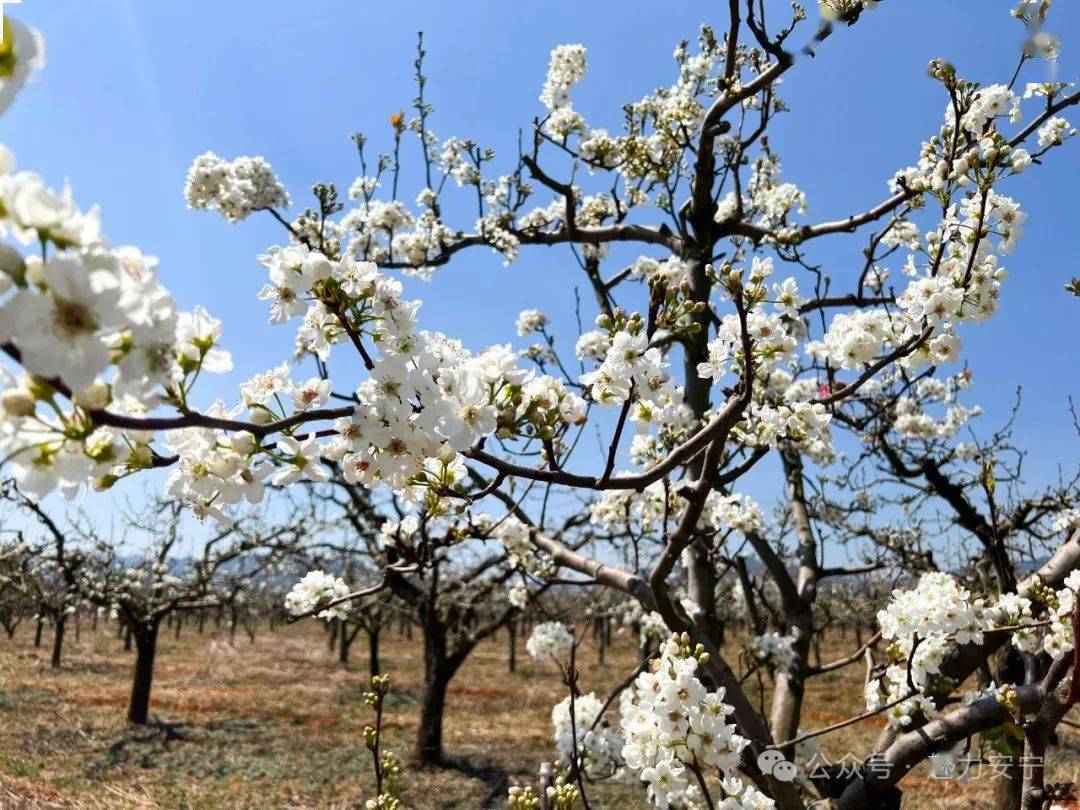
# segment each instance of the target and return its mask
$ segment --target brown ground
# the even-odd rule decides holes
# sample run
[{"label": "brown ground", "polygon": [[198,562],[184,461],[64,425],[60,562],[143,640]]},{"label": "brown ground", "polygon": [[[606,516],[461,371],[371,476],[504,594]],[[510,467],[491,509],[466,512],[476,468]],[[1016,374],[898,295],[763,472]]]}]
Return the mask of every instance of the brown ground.
[{"label": "brown ground", "polygon": [[[178,641],[163,628],[151,711],[163,721],[182,724],[184,739],[167,742],[127,728],[124,721],[133,653],[124,653],[112,624],[93,633],[84,625],[79,643],[70,632],[64,669],[55,672],[48,667],[49,632],[40,650],[33,647],[33,627],[24,622],[11,643],[0,636],[0,808],[350,808],[371,795],[370,760],[359,739],[371,716],[360,698],[368,677],[364,636],[357,637],[350,669],[345,670],[327,650],[326,635],[311,621],[269,633],[264,629],[253,644],[241,635],[232,649],[222,631],[209,628],[203,636],[187,625]],[[403,801],[408,808],[480,808],[493,795],[492,807],[504,807],[507,776],[511,782],[534,781],[540,762],[553,758],[549,709],[565,693],[554,667],[534,664],[522,651],[518,673],[507,673],[505,637],[486,643],[475,652],[452,684],[446,721],[446,752],[484,771],[478,777],[453,770],[419,770],[408,763],[422,674],[421,647],[390,630],[383,634],[383,668],[394,679],[386,717],[386,744],[405,760]],[[987,768],[967,783],[929,779],[925,767],[904,779],[905,806],[923,809],[983,806],[995,785]],[[820,676],[810,686],[803,728],[819,728],[861,711],[861,669],[857,667]],[[618,636],[607,667],[596,664],[596,650],[587,639],[580,655],[583,690],[605,691],[634,666],[631,640]],[[826,758],[834,762],[849,751],[863,757],[883,724],[876,717],[821,739]],[[1080,737],[1069,737],[1051,758],[1050,781],[1080,781]],[[589,788],[593,808],[644,807],[638,790],[609,784]],[[855,642],[831,638],[825,659],[837,657]]]}]

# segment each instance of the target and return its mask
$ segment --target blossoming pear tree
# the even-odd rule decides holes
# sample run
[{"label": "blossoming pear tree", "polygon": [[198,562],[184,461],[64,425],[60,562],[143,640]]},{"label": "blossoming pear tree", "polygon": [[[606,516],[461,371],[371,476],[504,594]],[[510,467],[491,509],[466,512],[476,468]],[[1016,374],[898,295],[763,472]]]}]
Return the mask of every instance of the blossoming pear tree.
[{"label": "blossoming pear tree", "polygon": [[[58,668],[67,622],[77,607],[87,604],[108,612],[131,633],[136,651],[127,720],[136,724],[148,724],[156,653],[162,623],[175,620],[177,633],[183,615],[232,606],[242,589],[250,590],[276,578],[275,566],[297,554],[311,522],[295,520],[268,526],[249,520],[218,527],[198,551],[189,548],[184,505],[157,497],[121,515],[122,530],[103,530],[83,513],[62,521],[7,482],[0,496],[30,518],[44,542],[28,542],[20,536],[15,544],[0,545],[0,559],[27,560],[19,574],[24,588],[54,624],[53,666]],[[18,533],[33,538],[30,528]]]},{"label": "blossoming pear tree", "polygon": [[[405,514],[401,508],[391,517],[374,507],[368,490],[344,479],[340,464],[329,463],[330,482],[312,485],[314,499],[334,510],[345,539],[317,538],[305,546],[306,557],[324,561],[296,584],[286,598],[286,607],[294,617],[310,616],[367,626],[373,644],[372,664],[377,660],[377,635],[371,635],[371,621],[379,622],[378,614],[369,619],[359,616],[368,601],[393,599],[394,605],[419,632],[423,646],[424,677],[415,748],[416,759],[427,766],[453,763],[443,746],[444,715],[449,685],[477,646],[514,622],[537,598],[561,582],[548,562],[537,557],[529,539],[529,528],[510,513],[497,518],[483,513]],[[376,564],[378,572],[365,575],[341,565],[341,576],[326,568],[329,555]],[[571,514],[560,528],[550,528],[549,536],[558,543],[584,520]],[[580,539],[567,539],[570,548],[578,547]]]},{"label": "blossoming pear tree", "polygon": [[[1047,162],[1076,133],[1062,113],[1080,100],[1068,83],[1020,81],[1040,60],[1056,58],[1059,42],[1044,29],[1050,2],[1020,1],[1012,14],[1028,34],[1016,71],[996,83],[975,83],[944,58],[932,61],[928,74],[941,87],[942,117],[927,122],[927,138],[862,211],[830,220],[808,217],[811,195],[785,179],[768,127],[798,102],[781,96],[781,80],[821,49],[888,19],[889,2],[821,0],[817,22],[797,3],[777,27],[754,1],[729,0],[722,24],[676,46],[674,81],[624,107],[621,133],[591,126],[572,98],[586,74],[586,50],[578,44],[554,48],[536,119],[516,159],[499,175],[495,153],[475,140],[435,135],[420,45],[413,113],[392,117],[392,151],[373,158],[365,135],[353,135],[362,174],[343,197],[332,182],[315,183],[313,206],[290,215],[292,197],[263,158],[200,155],[191,166],[184,193],[191,208],[217,212],[232,224],[260,214],[280,221],[283,241],[261,255],[270,325],[296,328],[295,356],[241,385],[233,402],[200,403],[197,381],[232,368],[218,302],[180,312],[151,256],[106,242],[98,216],[0,152],[0,224],[9,240],[0,252],[0,349],[7,358],[0,445],[11,473],[30,497],[108,488],[151,468],[169,468],[167,492],[204,516],[227,522],[235,505],[259,502],[267,487],[328,484],[336,470],[349,486],[394,494],[420,526],[461,520],[504,545],[506,558],[537,581],[563,577],[622,592],[668,628],[654,669],[640,672],[620,699],[621,758],[656,806],[803,807],[809,790],[772,765],[796,746],[816,593],[826,576],[807,492],[808,469],[841,463],[832,441],[836,425],[877,424],[876,412],[938,367],[955,368],[972,325],[993,316],[1006,286],[1004,261],[1022,234],[1026,216],[1007,192],[1012,177]],[[862,768],[835,790],[844,808],[889,802],[902,775],[942,747],[1031,712],[1040,717],[1025,745],[1037,756],[1079,690],[1066,684],[1080,548],[1071,522],[1064,543],[1036,573],[983,598],[942,571],[926,576],[883,611],[880,633],[902,653],[884,675],[867,711],[909,718],[878,750],[889,770]],[[418,287],[486,248],[509,264],[533,246],[563,246],[592,292],[596,322],[575,341],[582,371],[572,373],[542,311],[518,314],[517,333],[542,339],[523,354],[504,343],[473,352],[452,336],[424,329]],[[785,607],[783,636],[757,645],[777,673],[770,716],[756,708],[723,650],[716,600],[720,546],[742,536],[771,573]],[[614,563],[550,532],[551,517],[518,493],[525,488],[589,501],[589,516],[610,531],[646,524],[656,541],[647,572]],[[1041,645],[1053,661],[1037,682],[1009,685],[943,714],[950,693],[1004,644]],[[795,576],[768,538],[764,510],[737,490],[743,476],[769,456],[782,466],[786,524],[797,541]],[[861,233],[866,245],[851,272],[823,272],[808,257],[815,242]],[[306,577],[293,603],[333,616],[333,603],[370,594]],[[38,36],[14,36],[5,91],[41,58]],[[422,185],[411,205],[399,193],[404,141],[418,138]],[[396,534],[384,588],[432,557],[393,557],[424,542]],[[571,751],[570,777],[554,788],[564,806],[587,800],[580,758]],[[452,222],[447,198],[456,193],[474,202],[475,221]],[[603,453],[585,459],[580,436],[599,429],[605,436]],[[1037,774],[1023,784],[1030,807],[1047,793]],[[641,255],[612,270],[615,257],[628,249]]]}]

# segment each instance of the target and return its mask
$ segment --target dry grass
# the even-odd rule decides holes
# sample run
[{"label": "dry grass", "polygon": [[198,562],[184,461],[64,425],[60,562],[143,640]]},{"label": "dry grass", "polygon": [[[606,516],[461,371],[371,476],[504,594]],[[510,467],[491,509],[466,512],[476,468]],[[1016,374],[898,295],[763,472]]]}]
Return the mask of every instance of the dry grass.
[{"label": "dry grass", "polygon": [[[311,622],[261,634],[252,645],[243,637],[231,649],[221,632],[208,627],[202,636],[186,625],[179,641],[163,630],[151,711],[161,720],[182,725],[183,740],[169,741],[127,728],[124,720],[133,654],[124,652],[111,625],[69,641],[64,669],[54,672],[48,668],[48,633],[41,650],[32,646],[32,628],[23,625],[13,642],[0,641],[0,808],[355,808],[359,797],[370,796],[370,764],[359,737],[370,716],[360,697],[367,679],[363,636],[356,640],[352,667],[346,671],[327,650],[325,635]],[[470,775],[453,769],[419,770],[407,764],[423,675],[420,645],[388,630],[383,640],[383,668],[394,679],[386,717],[387,745],[406,759],[404,803],[409,808],[479,808],[492,796],[492,806],[502,806],[507,782],[533,780],[540,762],[552,759],[550,707],[564,695],[556,670],[523,659],[516,674],[507,673],[505,640],[487,642],[476,651],[452,683],[446,722],[446,751],[481,771]],[[823,675],[809,686],[804,728],[818,728],[859,712],[861,704],[861,673],[854,669]],[[904,780],[905,807],[932,808],[984,804],[995,784],[987,772],[967,783],[930,779],[924,767]],[[597,666],[595,649],[586,642],[581,653],[583,689],[605,692],[634,665],[630,641],[618,638],[607,667]],[[876,718],[824,738],[821,747],[834,763],[848,751],[864,757],[883,724]],[[639,791],[608,783],[589,791],[594,808],[643,806]],[[1052,757],[1050,781],[1078,780],[1077,738],[1069,737]],[[843,640],[831,639],[827,659],[845,649]]]}]

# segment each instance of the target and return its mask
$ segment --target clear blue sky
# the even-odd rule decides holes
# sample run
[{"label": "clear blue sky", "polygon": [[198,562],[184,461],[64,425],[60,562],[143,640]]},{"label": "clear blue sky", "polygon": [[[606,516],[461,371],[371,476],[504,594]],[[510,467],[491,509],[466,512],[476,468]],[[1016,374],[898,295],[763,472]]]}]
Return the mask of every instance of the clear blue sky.
[{"label": "clear blue sky", "polygon": [[[682,38],[693,39],[702,21],[724,27],[723,4],[625,0],[615,6],[570,2],[291,2],[264,0],[217,2],[27,0],[7,11],[41,29],[48,40],[48,64],[38,84],[28,87],[0,123],[0,138],[14,151],[19,167],[40,171],[56,186],[69,178],[81,205],[101,203],[105,233],[114,244],[132,243],[161,258],[161,276],[185,308],[203,302],[226,322],[224,341],[235,357],[237,371],[216,390],[233,400],[236,382],[279,361],[292,347],[292,329],[266,327],[266,307],[254,297],[264,280],[254,256],[282,238],[278,227],[263,217],[232,227],[215,216],[186,210],[181,190],[191,157],[209,148],[222,155],[261,154],[268,158],[299,201],[315,179],[335,180],[343,191],[360,171],[347,133],[363,129],[377,151],[389,144],[388,114],[409,106],[416,31],[425,30],[434,130],[441,136],[472,136],[504,157],[500,167],[509,169],[518,134],[542,109],[537,99],[552,46],[579,41],[589,48],[589,76],[575,92],[575,106],[594,124],[619,129],[619,106],[673,80],[672,48]],[[1009,76],[1019,50],[1020,30],[1002,0],[887,0],[851,31],[840,31],[814,59],[792,70],[781,89],[794,111],[777,120],[770,140],[784,158],[785,175],[809,194],[809,221],[855,213],[882,198],[892,171],[915,161],[920,141],[937,129],[944,105],[942,91],[924,72],[931,57],[948,56],[968,78],[991,82]],[[1006,187],[1030,215],[1024,239],[1005,263],[1011,273],[998,317],[962,332],[988,427],[1004,416],[1018,384],[1026,390],[1018,438],[1035,451],[1027,472],[1042,481],[1078,456],[1065,398],[1080,393],[1077,331],[1080,303],[1061,289],[1077,273],[1075,183],[1080,174],[1080,143]],[[517,311],[535,305],[554,315],[555,327],[573,342],[573,288],[580,274],[567,250],[540,248],[507,270],[488,253],[472,253],[429,285],[410,281],[409,294],[424,298],[423,325],[457,335],[473,348],[510,338]],[[1058,2],[1049,27],[1065,40],[1055,78],[1075,81],[1080,68],[1080,10],[1075,3]],[[837,279],[850,278],[864,242],[841,238],[813,253]],[[1030,81],[1051,78],[1050,68],[1039,62],[1026,73]],[[773,17],[786,13],[788,2],[777,2]],[[471,227],[471,213],[457,224]]]}]

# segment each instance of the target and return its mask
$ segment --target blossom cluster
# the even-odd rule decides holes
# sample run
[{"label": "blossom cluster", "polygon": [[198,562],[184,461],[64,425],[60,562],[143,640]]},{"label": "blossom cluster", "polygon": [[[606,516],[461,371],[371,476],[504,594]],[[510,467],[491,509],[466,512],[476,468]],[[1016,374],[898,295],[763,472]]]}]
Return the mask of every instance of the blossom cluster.
[{"label": "blossom cluster", "polygon": [[[496,521],[487,515],[482,514],[474,517],[474,523],[478,526],[486,529],[486,533],[503,545],[506,550],[509,564],[527,574],[540,579],[545,579],[554,575],[556,567],[549,556],[536,548],[532,541],[532,528],[512,514]],[[511,603],[527,600],[527,592],[523,593],[521,589],[511,590]]]},{"label": "blossom cluster", "polygon": [[666,369],[667,364],[660,349],[649,346],[649,338],[643,333],[641,321],[631,317],[624,328],[612,331],[603,360],[598,368],[581,376],[580,381],[588,390],[593,400],[603,405],[621,405],[628,402],[634,404],[629,413],[630,418],[643,432],[652,423],[662,422],[682,402],[682,392]]},{"label": "blossom cluster", "polygon": [[782,668],[786,668],[795,662],[794,638],[788,636],[784,636],[776,632],[752,637],[750,651],[754,660],[760,664]]},{"label": "blossom cluster", "polygon": [[184,192],[189,208],[204,210],[218,210],[229,222],[239,222],[255,211],[288,207],[290,203],[289,195],[268,162],[262,157],[239,157],[230,162],[209,151],[196,157],[188,171]]},{"label": "blossom cluster", "polygon": [[[1040,584],[1034,587],[1029,595],[1006,593],[991,602],[974,595],[950,574],[937,571],[924,574],[913,589],[896,589],[889,604],[877,617],[883,638],[890,642],[887,668],[881,676],[870,680],[866,687],[867,707],[872,711],[894,702],[887,715],[890,724],[897,727],[908,727],[917,715],[929,717],[936,713],[934,702],[924,694],[941,672],[941,666],[952,645],[980,644],[988,631],[1009,632],[1012,645],[1026,652],[1044,651],[1055,659],[1060,659],[1074,648],[1072,616],[1077,590],[1080,586],[1080,571],[1074,571],[1066,579],[1063,587],[1055,591]],[[1045,608],[1049,624],[1043,625],[1032,622],[1037,607]],[[908,697],[912,685],[918,692]]]},{"label": "blossom cluster", "polygon": [[[376,265],[347,256],[334,260],[302,243],[271,249],[260,258],[270,277],[260,296],[271,301],[271,323],[283,323],[300,316],[296,350],[326,362],[335,343],[369,341],[374,348],[369,379],[358,387],[353,412],[334,421],[334,436],[323,443],[310,436],[286,435],[272,449],[237,435],[199,429],[181,432],[191,441],[171,442],[181,461],[173,491],[206,508],[215,502],[230,503],[230,482],[241,481],[249,488],[264,478],[267,472],[253,460],[267,455],[280,469],[273,478],[275,484],[328,478],[320,459],[339,461],[346,481],[373,487],[383,482],[410,501],[427,504],[461,490],[467,476],[460,453],[494,432],[505,440],[520,435],[550,439],[584,419],[585,402],[556,378],[521,369],[509,346],[493,346],[475,355],[444,335],[415,330],[418,302],[403,299],[401,283],[377,271]],[[251,423],[264,424],[323,407],[332,393],[331,380],[321,377],[294,383],[284,365],[252,377],[240,390]],[[224,453],[230,461],[224,466],[212,460]]]},{"label": "blossom cluster", "polygon": [[684,805],[698,793],[697,782],[692,769],[720,777],[724,802],[718,806],[734,808],[771,808],[772,802],[750,786],[729,775],[738,767],[742,751],[749,743],[726,721],[733,709],[723,702],[724,690],[709,691],[694,673],[706,656],[700,649],[692,649],[686,636],[672,636],[662,645],[660,656],[649,671],[641,673],[620,697],[620,725],[626,741],[621,753],[628,769],[646,783],[648,796],[655,806],[665,808]]},{"label": "blossom cluster", "polygon": [[542,660],[550,658],[560,662],[568,660],[574,644],[574,635],[563,623],[556,621],[547,621],[539,624],[535,627],[526,643],[526,649],[535,660]]},{"label": "blossom cluster", "polygon": [[[678,495],[677,488],[656,481],[639,492],[631,490],[606,490],[589,505],[591,523],[609,530],[630,527],[640,533],[652,533],[678,521],[686,508],[686,500]],[[761,533],[764,526],[764,516],[759,505],[749,497],[738,493],[722,495],[718,492],[711,492],[706,496],[700,523],[719,532],[736,531],[744,535]]]},{"label": "blossom cluster", "polygon": [[0,228],[20,241],[52,246],[56,251],[44,258],[32,256],[24,260],[5,245],[0,268],[0,343],[8,343],[28,374],[18,381],[6,375],[3,381],[4,420],[0,424],[0,451],[12,462],[13,473],[26,493],[41,497],[59,486],[69,496],[88,483],[104,489],[122,475],[153,465],[152,433],[98,427],[87,416],[110,405],[114,413],[138,416],[163,402],[184,408],[191,382],[203,372],[220,374],[232,368],[230,355],[219,346],[222,325],[199,306],[191,312],[179,312],[173,298],[157,279],[157,260],[132,247],[109,248],[101,238],[97,211],[78,210],[68,189],[57,195],[33,172],[10,173],[14,164],[6,150],[1,150],[0,163]]},{"label": "blossom cluster", "polygon": [[320,570],[312,570],[292,586],[285,598],[285,608],[291,615],[298,616],[308,615],[316,611],[319,607],[335,601],[339,603],[328,607],[317,614],[320,619],[344,619],[347,615],[348,603],[340,601],[349,594],[350,590],[342,578]]},{"label": "blossom cluster", "polygon": [[[606,717],[602,717],[603,702],[590,692],[573,698],[567,697],[553,708],[551,717],[554,730],[554,739],[560,765],[570,767],[574,760],[575,742],[580,765],[591,778],[600,778],[613,775],[621,766],[621,751],[625,742],[619,732],[610,726]],[[573,705],[573,717],[571,717],[571,701]]]}]

